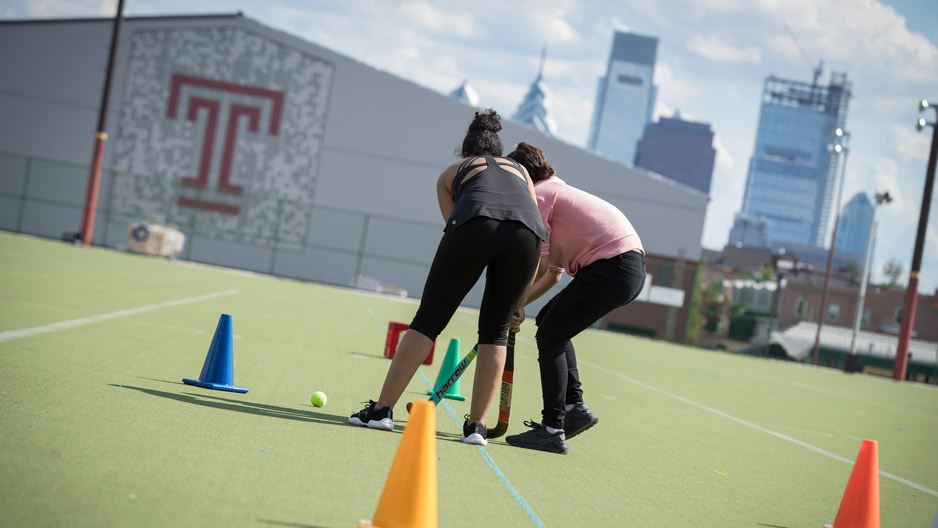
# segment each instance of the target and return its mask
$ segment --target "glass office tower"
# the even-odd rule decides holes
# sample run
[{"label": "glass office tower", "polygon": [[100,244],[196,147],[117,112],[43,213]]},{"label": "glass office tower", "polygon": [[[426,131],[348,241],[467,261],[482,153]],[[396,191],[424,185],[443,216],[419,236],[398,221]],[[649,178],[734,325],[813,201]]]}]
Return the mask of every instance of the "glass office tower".
[{"label": "glass office tower", "polygon": [[864,192],[859,192],[844,206],[839,220],[836,244],[836,249],[850,251],[865,257],[870,233],[874,207],[872,203]]},{"label": "glass office tower", "polygon": [[[741,213],[750,217],[766,219],[769,244],[781,241],[820,246],[825,246],[831,207],[836,189],[838,158],[828,154],[831,130],[844,126],[851,91],[845,74],[833,73],[829,85],[786,80],[771,76],[765,80],[755,150],[750,162]],[[733,239],[731,232],[730,244],[743,243]]]},{"label": "glass office tower", "polygon": [[637,144],[651,119],[656,97],[656,89],[652,84],[658,39],[631,33],[616,32],[605,75],[599,82],[588,144],[589,149],[630,166],[634,163]]}]

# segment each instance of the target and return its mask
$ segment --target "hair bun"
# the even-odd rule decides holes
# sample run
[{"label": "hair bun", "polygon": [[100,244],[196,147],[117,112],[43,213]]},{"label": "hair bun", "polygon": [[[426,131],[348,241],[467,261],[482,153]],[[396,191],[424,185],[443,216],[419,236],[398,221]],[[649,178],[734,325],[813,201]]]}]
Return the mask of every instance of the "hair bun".
[{"label": "hair bun", "polygon": [[476,111],[475,116],[469,127],[469,131],[490,131],[496,133],[502,129],[500,118],[494,109],[490,109],[483,112]]}]

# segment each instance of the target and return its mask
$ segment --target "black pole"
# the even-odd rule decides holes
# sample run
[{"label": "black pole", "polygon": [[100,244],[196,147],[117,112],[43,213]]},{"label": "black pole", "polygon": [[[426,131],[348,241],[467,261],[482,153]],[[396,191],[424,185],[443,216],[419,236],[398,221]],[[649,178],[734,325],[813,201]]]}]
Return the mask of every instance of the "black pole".
[{"label": "black pole", "polygon": [[108,112],[108,105],[119,36],[123,14],[124,0],[119,0],[117,10],[114,21],[101,105],[99,109],[98,123],[96,131],[93,152],[81,229],[81,238],[85,246],[91,246],[101,175],[101,168],[105,146],[107,138],[106,127]]},{"label": "black pole", "polygon": [[919,277],[930,208],[930,204],[933,191],[936,167],[938,160],[938,118],[935,123],[931,125],[933,129],[932,139],[926,173],[926,178],[911,269],[905,297],[899,340],[893,374],[894,379],[901,381],[905,379],[908,362],[908,351],[914,324],[917,300]]}]

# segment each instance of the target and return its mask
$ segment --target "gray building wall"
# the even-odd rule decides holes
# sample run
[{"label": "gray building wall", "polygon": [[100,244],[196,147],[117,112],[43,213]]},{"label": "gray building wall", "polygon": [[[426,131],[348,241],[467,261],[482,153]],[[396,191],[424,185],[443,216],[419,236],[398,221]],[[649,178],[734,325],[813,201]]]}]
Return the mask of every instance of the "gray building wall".
[{"label": "gray building wall", "polygon": [[[419,296],[443,226],[435,194],[435,178],[453,161],[474,109],[453,99],[239,15],[228,16],[127,18],[120,39],[109,111],[108,138],[94,237],[96,243],[121,248],[131,221],[158,218],[177,225],[187,236],[186,259],[341,285],[352,285],[357,274],[372,276]],[[0,22],[0,161],[0,229],[58,238],[63,232],[79,230],[112,20],[89,20]],[[522,139],[543,149],[558,172],[570,184],[597,195],[619,207],[635,225],[649,254],[698,259],[707,196],[649,172],[621,165],[503,118],[502,138],[506,151]],[[240,94],[219,95],[212,88],[183,87],[179,112],[170,119],[164,106],[174,71],[232,83],[262,86],[286,92],[281,132],[276,137],[264,133],[275,110],[270,101]],[[185,119],[185,108],[195,97],[220,98],[216,142],[206,188],[179,183],[196,175],[207,112]],[[252,132],[244,118],[238,123],[231,182],[244,188],[242,195],[216,190],[227,121],[237,103],[259,107],[259,131]],[[181,198],[227,204],[240,210],[235,216],[181,206]],[[477,306],[481,298],[481,284],[467,297],[465,305]]]}]

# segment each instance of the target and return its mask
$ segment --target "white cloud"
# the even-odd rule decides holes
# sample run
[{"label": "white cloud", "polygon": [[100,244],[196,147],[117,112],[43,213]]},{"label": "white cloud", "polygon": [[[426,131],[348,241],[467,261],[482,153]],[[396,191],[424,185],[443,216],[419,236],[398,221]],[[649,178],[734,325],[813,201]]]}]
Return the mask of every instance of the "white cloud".
[{"label": "white cloud", "polygon": [[116,14],[117,0],[31,0],[25,3],[25,14],[30,17],[55,18],[90,16],[101,16],[112,17]]},{"label": "white cloud", "polygon": [[630,27],[624,22],[617,18],[613,18],[611,21],[611,27],[616,31],[627,32],[631,31]]},{"label": "white cloud", "polygon": [[673,108],[662,102],[660,98],[657,99],[654,107],[653,112],[652,120],[655,121],[662,117],[672,117],[676,111]]},{"label": "white cloud", "polygon": [[719,135],[714,134],[713,145],[716,151],[716,164],[722,165],[729,169],[734,168],[736,164],[735,157],[731,154],[726,146],[722,141]]},{"label": "white cloud", "polygon": [[925,250],[925,254],[930,255],[931,258],[938,259],[938,231],[933,224],[929,223],[926,229],[926,233]]},{"label": "white cloud", "polygon": [[914,221],[908,213],[917,209],[914,205],[907,201],[899,175],[899,168],[895,160],[890,158],[879,158],[875,163],[873,169],[873,180],[876,189],[881,189],[889,192],[893,200],[890,206],[885,208],[885,215],[895,221],[899,221],[912,226]]},{"label": "white cloud", "polygon": [[909,126],[891,125],[888,129],[888,136],[891,140],[895,151],[901,160],[906,161],[926,161],[930,146],[930,130],[916,131],[913,127]]},{"label": "white cloud", "polygon": [[653,82],[658,88],[657,100],[667,100],[669,104],[680,106],[680,102],[685,102],[702,94],[700,89],[676,74],[670,65],[666,62],[659,60],[655,67],[654,73]]},{"label": "white cloud", "polygon": [[467,10],[459,11],[448,10],[444,12],[425,1],[406,2],[399,7],[398,14],[405,20],[412,20],[424,29],[436,33],[449,33],[463,37],[469,37],[478,31],[477,25],[472,12]]},{"label": "white cloud", "polygon": [[695,54],[713,61],[722,62],[733,62],[761,64],[761,52],[756,46],[738,46],[725,42],[714,34],[708,35],[692,34],[686,44],[686,49]]}]

